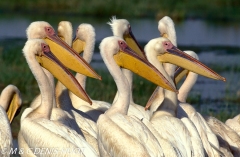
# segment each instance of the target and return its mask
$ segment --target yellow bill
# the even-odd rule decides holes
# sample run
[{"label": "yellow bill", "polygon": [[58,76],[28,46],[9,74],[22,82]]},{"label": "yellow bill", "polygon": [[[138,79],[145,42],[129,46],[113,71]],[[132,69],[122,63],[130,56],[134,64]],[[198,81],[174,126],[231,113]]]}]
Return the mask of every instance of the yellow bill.
[{"label": "yellow bill", "polygon": [[101,76],[98,75],[83,58],[76,53],[70,46],[56,35],[55,32],[51,33],[47,32],[48,36],[44,39],[46,43],[50,46],[52,52],[65,66],[74,71],[78,73],[80,73],[89,77],[95,78],[101,80]]},{"label": "yellow bill", "polygon": [[[69,90],[80,98],[89,103],[89,104],[93,104],[92,103],[90,99],[84,90],[75,78],[67,68],[60,62],[50,50],[49,48],[48,50],[44,50],[41,56],[36,56],[36,58],[41,66],[48,70],[49,72],[53,74],[53,76],[57,78],[60,82],[62,82],[64,86],[66,86]],[[41,44],[46,47],[48,45],[45,45]]]},{"label": "yellow bill", "polygon": [[174,81],[175,85],[177,85],[183,77],[187,75],[189,72],[189,70],[187,70],[181,67],[178,67],[175,72],[174,75]]},{"label": "yellow bill", "polygon": [[226,79],[218,74],[208,67],[196,59],[180,50],[176,47],[172,45],[172,46],[167,48],[165,53],[160,55],[158,55],[158,60],[163,63],[171,63],[176,65],[193,72],[206,77],[218,80],[226,81]]},{"label": "yellow bill", "polygon": [[76,52],[80,54],[81,53],[84,51],[86,43],[78,38],[75,38],[73,42],[72,47]]},{"label": "yellow bill", "polygon": [[14,94],[9,106],[7,110],[7,115],[10,122],[11,123],[13,119],[16,115],[16,113],[21,105],[18,103],[18,101],[19,99],[17,94]]},{"label": "yellow bill", "polygon": [[141,57],[141,58],[146,59],[146,56],[144,51],[139,44],[133,34],[131,30],[131,26],[129,24],[129,32],[128,34],[124,34],[124,35],[123,37],[129,47]]},{"label": "yellow bill", "polygon": [[121,41],[121,43],[119,43],[120,49],[118,53],[114,55],[114,59],[119,66],[130,70],[135,73],[144,78],[156,84],[157,85],[174,92],[178,92],[174,86],[154,67],[151,63],[144,59],[143,59],[136,54],[133,50],[128,47],[126,43]]}]

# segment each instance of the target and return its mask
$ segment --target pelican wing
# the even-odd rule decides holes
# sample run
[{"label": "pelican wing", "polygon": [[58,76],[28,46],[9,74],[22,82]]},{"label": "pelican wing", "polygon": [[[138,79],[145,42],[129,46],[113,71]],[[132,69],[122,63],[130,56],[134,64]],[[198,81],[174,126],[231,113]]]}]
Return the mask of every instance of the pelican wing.
[{"label": "pelican wing", "polygon": [[1,125],[0,142],[1,140],[0,146],[0,150],[1,152],[10,151],[11,147],[13,146],[12,141],[13,140],[12,137],[10,123],[7,116],[6,112],[0,105],[0,109]]},{"label": "pelican wing", "polygon": [[[26,118],[22,121],[21,133],[24,139],[28,144],[30,148],[53,148],[57,149],[60,154],[58,155],[64,155],[64,149],[71,152],[65,152],[68,156],[72,153],[80,154],[80,156],[86,156],[88,155],[93,156],[97,156],[97,155],[94,149],[87,143],[83,137],[78,134],[73,130],[65,126],[58,123],[58,124],[43,118],[36,119],[33,123],[32,119]],[[35,136],[37,132],[39,132],[38,136]],[[28,138],[30,137],[35,137],[33,138]]]}]

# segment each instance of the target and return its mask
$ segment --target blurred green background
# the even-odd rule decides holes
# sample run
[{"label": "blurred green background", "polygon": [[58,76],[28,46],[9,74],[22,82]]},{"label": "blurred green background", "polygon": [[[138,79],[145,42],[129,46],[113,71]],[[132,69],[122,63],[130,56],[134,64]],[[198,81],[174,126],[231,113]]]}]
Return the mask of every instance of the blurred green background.
[{"label": "blurred green background", "polygon": [[109,16],[114,15],[122,16],[127,17],[160,17],[163,15],[168,15],[175,19],[193,18],[197,18],[225,20],[240,20],[240,0],[193,0],[130,0],[132,1],[126,0],[69,0],[71,1],[61,0],[56,1],[54,0],[37,0],[33,1],[27,0],[2,0],[0,3],[0,13],[7,13],[12,12],[16,13],[45,14],[53,13],[56,14],[73,14],[77,15],[109,17]]}]

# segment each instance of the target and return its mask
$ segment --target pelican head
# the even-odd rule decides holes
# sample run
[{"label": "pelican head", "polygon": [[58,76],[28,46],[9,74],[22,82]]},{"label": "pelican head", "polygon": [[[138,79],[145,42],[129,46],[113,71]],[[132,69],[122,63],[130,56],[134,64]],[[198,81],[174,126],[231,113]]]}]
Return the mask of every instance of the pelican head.
[{"label": "pelican head", "polygon": [[106,23],[110,25],[114,35],[115,34],[121,35],[120,38],[121,36],[123,39],[123,35],[129,34],[130,30],[129,28],[131,28],[130,23],[125,19],[117,19],[116,16],[113,16],[111,20],[110,18],[110,22]]},{"label": "pelican head", "polygon": [[73,44],[73,48],[76,52],[81,53],[85,49],[86,43],[87,42],[90,40],[94,40],[89,42],[93,43],[95,42],[95,31],[94,27],[92,25],[84,23],[83,23],[79,25],[76,32],[76,36],[74,37]]},{"label": "pelican head", "polygon": [[168,16],[164,16],[163,18],[159,20],[158,25],[158,29],[160,33],[160,36],[170,39],[172,43],[176,46],[177,46],[176,43],[176,33],[173,20],[169,17]]},{"label": "pelican head", "polygon": [[60,21],[58,25],[58,36],[69,45],[72,46],[72,37],[73,35],[72,26],[71,22],[67,21]]},{"label": "pelican head", "polygon": [[[91,101],[86,93],[82,88],[78,82],[68,69],[69,67],[66,68],[64,64],[59,60],[55,56],[51,51],[49,46],[44,40],[40,39],[31,39],[26,42],[26,43],[23,49],[23,52],[26,58],[28,58],[27,61],[30,66],[28,66],[34,68],[34,66],[39,66],[32,61],[36,59],[39,64],[46,69],[51,73],[60,81],[71,91],[76,95],[85,101],[89,102],[91,105]],[[33,73],[39,73],[37,72],[32,69]]]},{"label": "pelican head", "polygon": [[152,64],[146,60],[138,56],[126,43],[123,39],[119,37],[114,36],[112,37],[108,37],[104,39],[103,40],[100,45],[101,55],[104,56],[103,59],[107,66],[111,65],[113,63],[107,63],[109,62],[108,57],[112,55],[114,59],[118,66],[130,70],[135,73],[152,82],[162,87],[172,91],[177,92],[175,86],[170,83]]},{"label": "pelican head", "polygon": [[55,31],[52,26],[48,23],[43,21],[38,21],[36,22],[32,22],[27,29],[27,38],[30,39],[43,39],[49,46],[53,54],[58,57],[59,60],[65,65],[71,69],[77,72],[87,76],[99,79],[101,79],[101,77],[91,68],[89,64],[72,49],[67,43],[62,40],[56,35]]},{"label": "pelican head", "polygon": [[110,22],[107,23],[110,25],[113,32],[113,35],[116,36],[123,38],[126,42],[128,46],[138,54],[141,58],[146,59],[146,58],[145,54],[143,50],[140,46],[133,34],[132,31],[130,23],[125,19],[117,19],[115,18],[117,17],[113,16]]},{"label": "pelican head", "polygon": [[213,79],[225,81],[226,79],[218,74],[202,63],[193,57],[183,52],[173,45],[169,39],[162,37],[158,38],[156,38],[149,41],[149,42],[145,47],[145,52],[147,52],[148,59],[151,58],[158,58],[158,60],[162,63],[171,63],[173,64],[189,70],[200,75]]},{"label": "pelican head", "polygon": [[11,123],[15,116],[16,117],[19,113],[21,108],[22,100],[21,94],[19,90],[16,86],[10,84],[2,90],[0,97],[0,104],[3,109],[6,110],[8,118],[10,122]]}]

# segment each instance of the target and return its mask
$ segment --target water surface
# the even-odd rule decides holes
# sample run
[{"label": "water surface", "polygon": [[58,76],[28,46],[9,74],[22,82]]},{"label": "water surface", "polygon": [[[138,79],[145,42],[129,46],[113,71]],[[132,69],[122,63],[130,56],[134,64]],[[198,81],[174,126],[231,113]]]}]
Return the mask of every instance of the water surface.
[{"label": "water surface", "polygon": [[[203,20],[193,19],[189,19],[184,21],[175,23],[176,34],[177,33],[178,44],[184,46],[222,46],[227,46],[240,47],[240,24],[232,23],[227,23],[220,24],[210,23]],[[13,17],[0,18],[0,35],[0,39],[13,38],[26,38],[26,29],[32,21],[48,21],[57,31],[57,26],[60,21],[65,20],[72,22],[73,28],[75,31],[79,24],[84,23],[89,23],[93,25],[96,31],[96,40],[99,41],[108,36],[111,36],[112,34],[110,27],[106,22],[109,22],[111,17],[105,19],[101,18],[97,19],[92,17],[78,17],[80,18],[70,16],[66,17],[57,16],[47,17],[17,17],[13,16]],[[160,34],[157,28],[158,22],[156,19],[128,19],[132,27],[132,29],[137,39],[141,42],[147,42],[152,39],[160,36]]]}]

